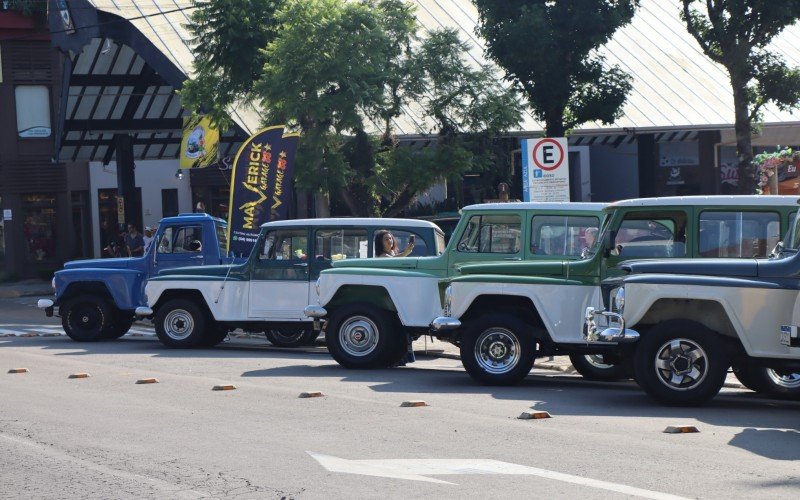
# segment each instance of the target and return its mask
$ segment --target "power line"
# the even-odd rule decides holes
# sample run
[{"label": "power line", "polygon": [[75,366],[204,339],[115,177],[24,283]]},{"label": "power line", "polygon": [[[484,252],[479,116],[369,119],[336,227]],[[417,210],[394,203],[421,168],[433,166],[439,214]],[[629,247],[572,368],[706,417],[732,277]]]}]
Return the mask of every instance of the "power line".
[{"label": "power line", "polygon": [[[32,33],[25,35],[21,35],[13,37],[0,38],[0,42],[14,41],[40,37],[43,35],[49,35],[65,33],[99,27],[113,24],[121,22],[127,22],[174,13],[198,8],[198,5],[187,5],[187,6],[165,11],[154,12],[149,14],[145,14],[128,18],[123,17],[121,18],[85,26],[77,26],[71,29],[66,29],[50,31],[46,33]],[[98,12],[105,12],[111,14],[110,12],[102,11],[98,9]]]}]

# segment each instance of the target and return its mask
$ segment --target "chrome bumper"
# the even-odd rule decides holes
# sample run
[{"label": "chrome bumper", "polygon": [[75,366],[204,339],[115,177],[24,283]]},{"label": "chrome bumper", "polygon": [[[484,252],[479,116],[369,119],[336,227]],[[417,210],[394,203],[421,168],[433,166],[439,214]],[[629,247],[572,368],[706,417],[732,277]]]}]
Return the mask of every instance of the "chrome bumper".
[{"label": "chrome bumper", "polygon": [[[617,313],[606,311],[597,311],[592,307],[587,307],[585,314],[585,321],[583,334],[588,342],[600,342],[629,343],[637,341],[640,336],[638,332],[634,330],[625,328],[625,322],[622,316]],[[596,322],[596,316],[603,316],[606,320],[607,326],[600,330]]]},{"label": "chrome bumper", "polygon": [[155,313],[154,312],[150,307],[141,306],[136,308],[134,314],[138,317],[146,317],[151,316]]},{"label": "chrome bumper", "polygon": [[457,329],[461,327],[461,322],[457,319],[451,317],[445,316],[435,318],[430,324],[429,327],[432,332],[437,332],[448,331]]},{"label": "chrome bumper", "polygon": [[54,313],[54,301],[50,299],[39,299],[37,302],[37,308],[44,309],[47,317],[52,317]]},{"label": "chrome bumper", "polygon": [[304,315],[311,318],[316,318],[318,319],[327,316],[327,312],[325,308],[315,305],[309,305],[304,308]]}]

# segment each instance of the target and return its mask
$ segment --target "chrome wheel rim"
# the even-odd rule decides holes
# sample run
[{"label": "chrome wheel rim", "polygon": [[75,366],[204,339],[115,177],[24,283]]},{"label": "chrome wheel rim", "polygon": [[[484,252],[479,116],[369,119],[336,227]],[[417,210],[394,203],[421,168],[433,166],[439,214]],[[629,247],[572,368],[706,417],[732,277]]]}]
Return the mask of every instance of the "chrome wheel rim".
[{"label": "chrome wheel rim", "polygon": [[768,377],[775,385],[788,389],[796,389],[800,388],[800,373],[792,372],[780,371],[768,368],[766,372]]},{"label": "chrome wheel rim", "polygon": [[343,323],[339,330],[339,341],[342,348],[348,355],[359,357],[367,356],[374,351],[378,343],[380,336],[378,327],[370,318],[363,316],[352,316]]},{"label": "chrome wheel rim", "polygon": [[597,354],[592,354],[590,355],[585,355],[585,358],[588,363],[595,368],[605,370],[611,369],[616,366],[613,364],[605,363],[604,360],[603,355]]},{"label": "chrome wheel rim", "polygon": [[656,352],[654,367],[659,380],[671,390],[686,391],[698,387],[705,379],[708,373],[708,357],[702,347],[694,341],[686,338],[677,338],[664,343]]},{"label": "chrome wheel rim", "polygon": [[192,316],[188,311],[181,309],[175,309],[168,313],[163,322],[166,335],[170,338],[177,341],[184,340],[190,336],[194,329],[195,324]]},{"label": "chrome wheel rim", "polygon": [[521,347],[517,336],[510,330],[503,328],[496,327],[484,331],[479,337],[475,345],[474,354],[475,358],[482,370],[491,374],[503,374],[508,372],[518,365],[521,358]]}]

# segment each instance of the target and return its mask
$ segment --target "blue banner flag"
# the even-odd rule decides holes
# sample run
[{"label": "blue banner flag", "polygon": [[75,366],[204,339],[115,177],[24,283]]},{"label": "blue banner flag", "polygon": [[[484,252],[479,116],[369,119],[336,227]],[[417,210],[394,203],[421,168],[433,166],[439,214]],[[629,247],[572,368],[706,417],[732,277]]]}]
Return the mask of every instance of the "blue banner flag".
[{"label": "blue banner flag", "polygon": [[232,166],[228,235],[229,249],[236,256],[249,255],[257,239],[261,224],[271,221],[287,219],[293,199],[293,191],[292,187],[295,155],[300,134],[284,134],[284,125],[279,125],[266,128],[256,133],[244,142],[237,153]]}]

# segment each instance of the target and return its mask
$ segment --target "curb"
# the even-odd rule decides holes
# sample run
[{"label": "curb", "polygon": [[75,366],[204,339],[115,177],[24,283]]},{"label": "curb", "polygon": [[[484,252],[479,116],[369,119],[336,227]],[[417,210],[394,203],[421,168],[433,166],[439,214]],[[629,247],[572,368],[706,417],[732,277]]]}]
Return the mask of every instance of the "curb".
[{"label": "curb", "polygon": [[12,289],[8,290],[4,290],[0,289],[0,299],[14,298],[27,297],[37,296],[46,297],[51,297],[53,293],[52,294],[52,289],[48,288],[49,289],[38,289],[23,291]]}]

